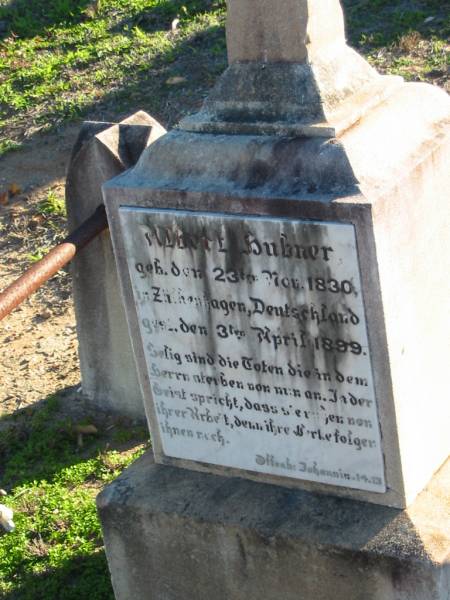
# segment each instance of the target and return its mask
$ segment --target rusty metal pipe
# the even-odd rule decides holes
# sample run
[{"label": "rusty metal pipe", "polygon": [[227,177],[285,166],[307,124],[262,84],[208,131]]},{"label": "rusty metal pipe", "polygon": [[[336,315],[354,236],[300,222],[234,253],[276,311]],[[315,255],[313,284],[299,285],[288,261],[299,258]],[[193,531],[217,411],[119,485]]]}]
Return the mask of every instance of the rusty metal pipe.
[{"label": "rusty metal pipe", "polygon": [[93,239],[108,227],[108,223],[104,206],[100,205],[92,215],[59,244],[52,249],[46,256],[37,262],[20,277],[0,293],[0,321],[70,261],[84,247]]}]

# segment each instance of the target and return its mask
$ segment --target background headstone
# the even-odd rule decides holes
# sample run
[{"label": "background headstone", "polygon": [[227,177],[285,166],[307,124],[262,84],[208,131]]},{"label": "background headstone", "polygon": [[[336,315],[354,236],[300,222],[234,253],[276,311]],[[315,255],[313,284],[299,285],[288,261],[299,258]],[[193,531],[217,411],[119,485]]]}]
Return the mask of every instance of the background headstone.
[{"label": "background headstone", "polygon": [[[144,419],[145,415],[124,310],[122,305],[109,231],[105,231],[75,258],[71,266],[83,393],[99,408],[115,412],[136,419]],[[87,122],[83,125],[74,148],[67,176],[66,199],[69,228],[74,229],[90,216],[102,202],[101,186],[106,181],[134,165],[145,147],[166,132],[157,122],[144,112],[139,112],[119,124]]]}]

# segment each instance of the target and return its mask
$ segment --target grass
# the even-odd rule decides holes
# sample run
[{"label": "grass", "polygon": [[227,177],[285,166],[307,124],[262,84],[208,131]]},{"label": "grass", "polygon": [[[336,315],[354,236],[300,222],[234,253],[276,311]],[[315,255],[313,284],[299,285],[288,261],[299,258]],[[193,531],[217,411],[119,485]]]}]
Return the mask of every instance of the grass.
[{"label": "grass", "polygon": [[[0,155],[14,148],[29,137],[85,115],[97,118],[116,118],[139,108],[145,109],[167,126],[171,126],[186,113],[196,109],[218,75],[226,67],[226,53],[224,32],[225,0],[32,0],[0,0]],[[344,0],[350,42],[381,70],[402,75],[411,80],[431,80],[443,85],[448,82],[450,18],[449,0]],[[180,20],[174,29],[174,19]]]},{"label": "grass", "polygon": [[67,216],[66,215],[66,210],[65,201],[63,197],[58,195],[55,191],[49,190],[46,198],[39,203],[38,208],[39,212],[44,215],[63,217]]},{"label": "grass", "polygon": [[349,27],[350,41],[379,71],[400,75],[409,81],[423,81],[434,82],[445,87],[450,91],[449,82],[450,54],[450,1],[443,0],[344,0]]},{"label": "grass", "polygon": [[[198,82],[209,87],[224,66],[225,44],[223,35],[224,1],[210,2],[203,0],[103,0],[89,3],[85,0],[18,0],[0,5],[0,22],[4,23],[5,31],[0,47],[0,127],[6,140],[19,141],[37,132],[50,129],[67,120],[72,120],[90,112],[110,115],[137,106],[145,107],[166,122],[178,120],[182,109],[179,105],[174,112],[169,100],[174,88],[170,86],[170,79],[179,76],[184,64],[194,61],[202,49],[201,36],[207,35],[208,56],[203,56],[203,62],[209,66],[204,70],[201,63],[192,68],[185,85],[184,96],[197,100]],[[180,22],[173,32],[172,23],[178,17]],[[3,152],[9,149],[3,144]]]},{"label": "grass", "polygon": [[[10,600],[90,599],[100,600],[113,598],[102,542],[100,526],[95,508],[95,497],[103,486],[118,476],[123,469],[143,452],[145,433],[142,428],[115,427],[110,430],[114,432],[107,440],[99,426],[99,436],[86,437],[82,448],[77,444],[76,421],[66,416],[58,399],[53,397],[44,402],[40,406],[2,424],[0,447],[0,483],[10,493],[0,500],[15,510],[15,532],[0,536],[0,597]],[[131,448],[120,451],[110,449],[109,444],[123,444],[125,440]]]},{"label": "grass", "polygon": [[[61,242],[65,235],[65,230],[66,208],[64,197],[52,189],[47,190],[45,198],[38,202],[34,212],[34,231],[32,251],[25,254],[25,258],[29,263],[33,263],[42,259],[57,243]],[[60,272],[59,277],[59,284],[62,275]],[[36,235],[38,227],[40,235]]]},{"label": "grass", "polygon": [[21,148],[22,144],[16,141],[8,139],[4,139],[0,141],[0,156],[9,152],[13,151],[18,150]]}]

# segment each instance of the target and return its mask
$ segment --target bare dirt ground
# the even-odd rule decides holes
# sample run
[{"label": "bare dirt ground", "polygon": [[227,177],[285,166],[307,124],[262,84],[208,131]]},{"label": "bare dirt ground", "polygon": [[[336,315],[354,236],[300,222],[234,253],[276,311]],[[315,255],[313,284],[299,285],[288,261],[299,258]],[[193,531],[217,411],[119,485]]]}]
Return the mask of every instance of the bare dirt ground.
[{"label": "bare dirt ground", "polygon": [[[74,313],[71,300],[70,277],[68,273],[62,272],[0,323],[0,416],[10,414],[58,391],[79,384],[80,378],[78,363]],[[43,214],[40,206],[50,193],[55,197],[64,197],[65,173],[79,125],[71,125],[54,134],[37,138],[21,151],[9,154],[0,161],[0,275],[0,289],[4,288],[23,272],[32,262],[32,256],[37,256],[56,243],[61,236],[60,228],[65,218],[61,216]]]}]

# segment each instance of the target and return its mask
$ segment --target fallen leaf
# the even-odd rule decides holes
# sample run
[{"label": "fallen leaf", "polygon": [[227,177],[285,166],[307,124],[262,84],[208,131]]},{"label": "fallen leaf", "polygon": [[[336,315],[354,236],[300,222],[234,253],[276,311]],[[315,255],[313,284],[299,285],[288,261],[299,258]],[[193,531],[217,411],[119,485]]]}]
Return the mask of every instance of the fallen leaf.
[{"label": "fallen leaf", "polygon": [[9,200],[9,195],[7,191],[5,192],[0,192],[0,205],[7,205]]},{"label": "fallen leaf", "polygon": [[180,76],[175,76],[168,78],[166,81],[166,85],[178,85],[186,82],[188,80],[184,77]]},{"label": "fallen leaf", "polygon": [[89,424],[87,425],[79,425],[75,426],[75,432],[79,434],[89,435],[92,434],[98,434],[98,429],[94,426],[96,425]]},{"label": "fallen leaf", "polygon": [[16,183],[12,183],[9,187],[9,193],[13,196],[18,195],[20,192],[21,194],[21,188]]}]

